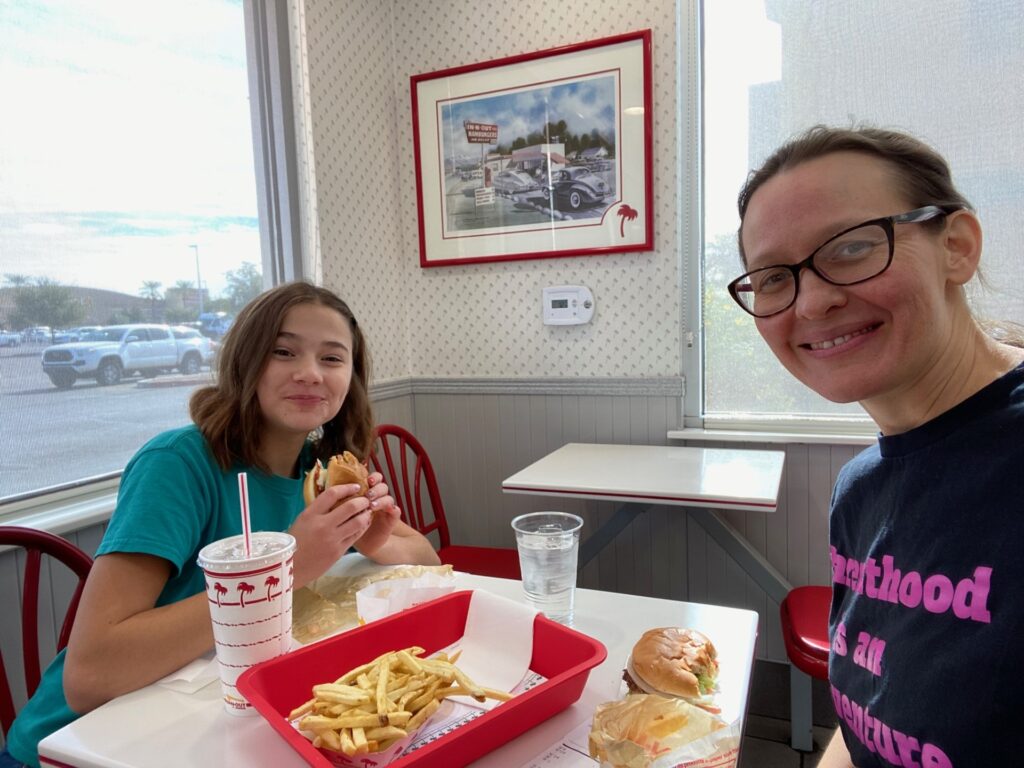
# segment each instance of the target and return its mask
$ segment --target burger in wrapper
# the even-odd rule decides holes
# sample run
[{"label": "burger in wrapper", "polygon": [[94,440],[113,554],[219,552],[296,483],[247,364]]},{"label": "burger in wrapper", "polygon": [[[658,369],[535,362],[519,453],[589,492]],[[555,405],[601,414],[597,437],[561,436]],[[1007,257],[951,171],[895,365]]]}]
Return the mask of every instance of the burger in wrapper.
[{"label": "burger in wrapper", "polygon": [[614,768],[648,768],[656,759],[726,726],[724,722],[702,709],[691,705],[682,699],[649,694],[631,694],[620,700],[600,704],[596,709],[588,742],[590,755],[605,765]]},{"label": "burger in wrapper", "polygon": [[630,692],[656,694],[668,697],[680,697],[715,714],[721,711],[714,702],[719,668],[716,649],[708,637],[693,629],[670,627],[649,629],[637,641],[627,662],[623,677]]}]

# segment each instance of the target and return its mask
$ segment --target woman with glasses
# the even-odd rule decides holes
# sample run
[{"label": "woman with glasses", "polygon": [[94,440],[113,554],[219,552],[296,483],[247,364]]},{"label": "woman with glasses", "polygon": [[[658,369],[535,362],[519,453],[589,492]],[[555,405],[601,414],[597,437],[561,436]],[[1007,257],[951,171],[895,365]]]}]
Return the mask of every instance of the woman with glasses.
[{"label": "woman with glasses", "polygon": [[840,470],[829,514],[833,596],[830,618],[830,688],[841,726],[819,768],[886,766],[1005,766],[1022,762],[1014,737],[1022,709],[1017,699],[1024,682],[1024,601],[1017,596],[1024,570],[1024,370],[1024,335],[1010,323],[992,329],[973,316],[963,289],[979,270],[983,230],[969,203],[954,187],[946,160],[927,145],[906,134],[870,128],[846,130],[818,126],[781,147],[749,177],[739,197],[739,245],[746,272],[728,286],[781,363],[804,384],[834,402],[858,401],[879,426],[879,441]]}]

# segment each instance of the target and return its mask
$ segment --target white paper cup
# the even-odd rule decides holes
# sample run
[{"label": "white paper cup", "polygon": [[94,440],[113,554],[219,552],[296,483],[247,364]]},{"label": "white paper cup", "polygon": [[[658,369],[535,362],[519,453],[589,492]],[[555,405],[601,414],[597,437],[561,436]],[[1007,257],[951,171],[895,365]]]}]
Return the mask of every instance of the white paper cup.
[{"label": "white paper cup", "polygon": [[216,653],[225,709],[235,715],[256,714],[255,710],[237,690],[236,682],[241,673],[255,664],[278,656],[291,650],[294,536],[280,532],[252,532],[251,537],[251,557],[245,557],[243,536],[234,536],[207,545],[199,553],[197,562],[205,572],[206,592],[212,622]]},{"label": "white paper cup", "polygon": [[574,594],[576,582],[580,531],[583,524],[582,518],[572,514],[560,512],[537,512],[517,516],[511,523],[516,535],[524,592],[528,602],[550,619],[565,624],[572,624],[574,611]]}]

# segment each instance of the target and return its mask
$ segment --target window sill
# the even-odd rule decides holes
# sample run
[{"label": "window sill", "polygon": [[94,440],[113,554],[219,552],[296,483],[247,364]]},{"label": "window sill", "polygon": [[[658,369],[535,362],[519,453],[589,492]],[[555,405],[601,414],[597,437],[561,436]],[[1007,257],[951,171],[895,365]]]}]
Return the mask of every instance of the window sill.
[{"label": "window sill", "polygon": [[877,441],[876,435],[820,432],[814,433],[717,429],[687,428],[681,430],[671,430],[666,434],[669,440],[681,440],[697,442],[731,442],[785,444],[813,444],[870,446]]},{"label": "window sill", "polygon": [[21,501],[0,505],[0,524],[33,528],[61,535],[106,522],[112,514],[116,503],[119,477],[90,484],[86,489],[75,488]]}]

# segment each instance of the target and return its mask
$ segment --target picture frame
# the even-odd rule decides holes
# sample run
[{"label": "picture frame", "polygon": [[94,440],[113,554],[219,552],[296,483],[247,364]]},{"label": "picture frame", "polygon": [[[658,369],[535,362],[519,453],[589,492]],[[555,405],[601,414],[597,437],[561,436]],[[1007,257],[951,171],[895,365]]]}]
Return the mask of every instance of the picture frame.
[{"label": "picture frame", "polygon": [[651,97],[651,30],[644,30],[412,76],[411,89],[420,261],[421,268],[488,262],[617,253],[653,250],[652,112]]}]

